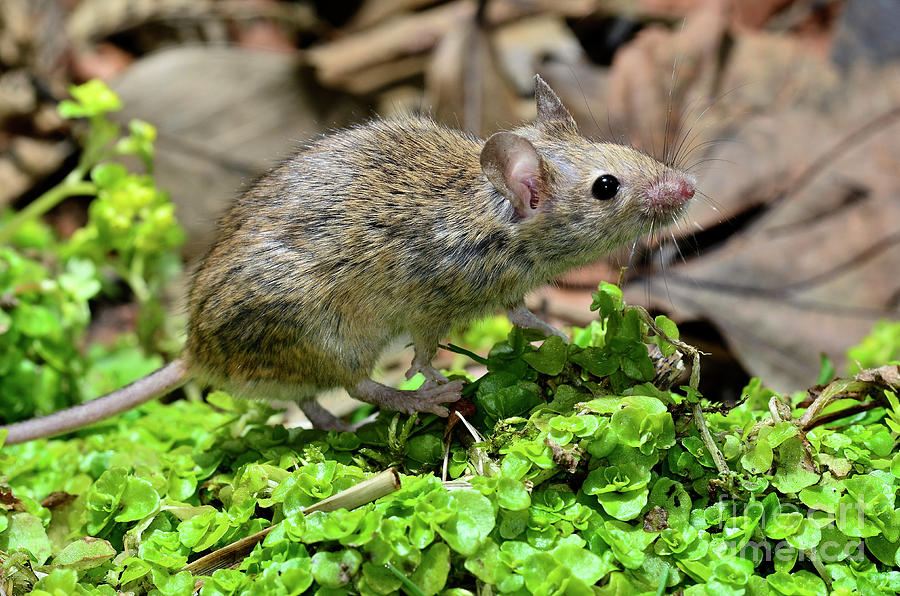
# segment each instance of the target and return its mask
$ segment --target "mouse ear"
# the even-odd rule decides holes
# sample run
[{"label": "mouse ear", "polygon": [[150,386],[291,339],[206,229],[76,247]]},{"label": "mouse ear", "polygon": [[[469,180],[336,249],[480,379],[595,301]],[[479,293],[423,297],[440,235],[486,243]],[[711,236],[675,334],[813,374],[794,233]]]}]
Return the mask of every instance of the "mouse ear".
[{"label": "mouse ear", "polygon": [[535,95],[537,110],[537,118],[536,123],[538,127],[546,127],[547,125],[560,126],[569,129],[573,132],[577,132],[577,127],[574,119],[553,90],[539,75],[535,75]]},{"label": "mouse ear", "polygon": [[488,138],[481,152],[480,161],[484,173],[497,190],[507,198],[521,217],[528,218],[534,215],[543,200],[541,178],[541,159],[531,142],[523,137],[510,132],[498,132]]}]

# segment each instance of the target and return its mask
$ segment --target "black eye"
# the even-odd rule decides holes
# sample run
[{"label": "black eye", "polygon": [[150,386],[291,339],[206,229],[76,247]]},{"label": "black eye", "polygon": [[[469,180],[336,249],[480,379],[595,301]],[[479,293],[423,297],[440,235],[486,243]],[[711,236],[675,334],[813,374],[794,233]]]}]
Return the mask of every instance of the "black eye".
[{"label": "black eye", "polygon": [[616,195],[619,188],[619,182],[616,177],[608,174],[604,174],[596,179],[592,186],[592,192],[595,198],[599,200],[607,200],[612,199]]}]

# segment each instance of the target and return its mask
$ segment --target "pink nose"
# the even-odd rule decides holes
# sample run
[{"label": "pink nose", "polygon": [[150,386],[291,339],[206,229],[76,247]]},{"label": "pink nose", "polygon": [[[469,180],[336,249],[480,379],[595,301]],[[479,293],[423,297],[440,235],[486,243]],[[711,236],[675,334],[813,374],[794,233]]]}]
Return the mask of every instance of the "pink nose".
[{"label": "pink nose", "polygon": [[684,174],[670,172],[651,186],[648,193],[649,206],[650,210],[663,213],[672,212],[680,209],[695,195],[695,182],[692,176]]}]

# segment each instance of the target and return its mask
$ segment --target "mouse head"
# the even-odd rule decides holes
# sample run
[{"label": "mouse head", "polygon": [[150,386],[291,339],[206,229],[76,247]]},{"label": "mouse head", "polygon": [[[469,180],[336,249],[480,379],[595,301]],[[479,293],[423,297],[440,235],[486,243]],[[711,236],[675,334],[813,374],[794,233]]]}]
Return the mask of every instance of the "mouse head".
[{"label": "mouse head", "polygon": [[594,244],[601,238],[604,252],[649,230],[673,222],[682,214],[695,191],[695,180],[692,175],[661,163],[641,152],[623,145],[593,142],[579,135],[575,121],[555,93],[540,76],[535,76],[537,119],[534,125],[495,134],[486,141],[480,157],[483,172],[493,185],[512,205],[522,225],[533,222],[543,229],[549,225],[556,228],[562,227],[568,233],[592,236]]}]

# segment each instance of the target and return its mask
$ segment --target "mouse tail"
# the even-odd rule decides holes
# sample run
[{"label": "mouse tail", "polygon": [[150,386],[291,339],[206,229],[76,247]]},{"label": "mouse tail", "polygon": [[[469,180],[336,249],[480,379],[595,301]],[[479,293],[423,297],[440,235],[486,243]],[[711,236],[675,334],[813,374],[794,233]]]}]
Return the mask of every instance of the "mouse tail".
[{"label": "mouse tail", "polygon": [[183,385],[188,379],[188,370],[183,358],[177,358],[170,363],[122,388],[95,399],[83,403],[45,416],[24,421],[0,428],[8,431],[4,444],[9,445],[21,443],[36,439],[49,437],[87,426],[133,408],[167,393]]}]

